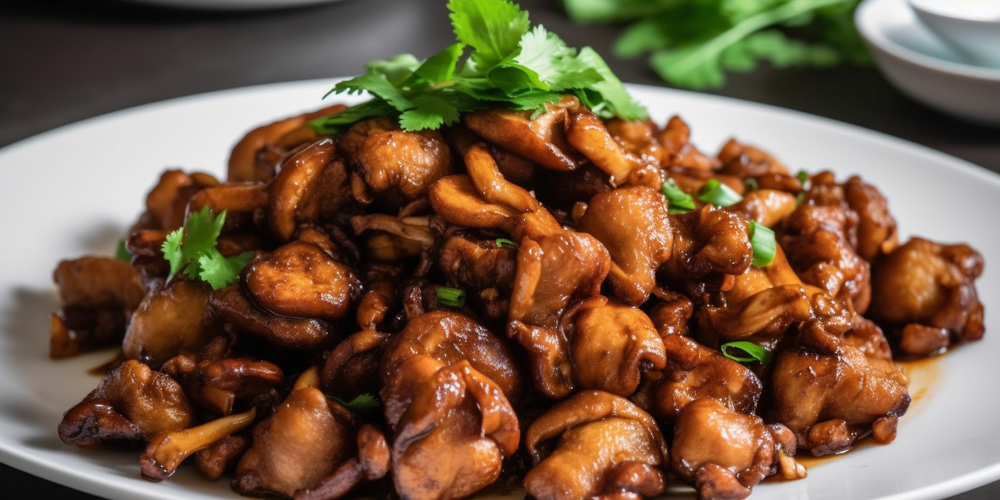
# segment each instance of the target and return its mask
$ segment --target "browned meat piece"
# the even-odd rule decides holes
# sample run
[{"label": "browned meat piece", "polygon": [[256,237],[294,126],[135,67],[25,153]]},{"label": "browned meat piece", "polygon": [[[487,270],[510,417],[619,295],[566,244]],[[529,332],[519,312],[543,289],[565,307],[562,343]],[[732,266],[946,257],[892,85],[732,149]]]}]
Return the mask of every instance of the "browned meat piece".
[{"label": "browned meat piece", "polygon": [[890,330],[899,330],[899,345],[904,355],[923,356],[935,353],[954,342],[980,339],[984,332],[982,303],[978,299],[975,282],[982,272],[984,263],[982,256],[966,244],[944,245],[920,238],[913,238],[875,263],[872,272],[873,299],[869,317]]},{"label": "browned meat piece", "polygon": [[261,310],[247,298],[237,284],[213,291],[209,295],[208,303],[211,308],[222,321],[231,325],[241,332],[265,339],[278,347],[298,350],[321,349],[336,339],[333,329],[327,322],[316,319],[295,318],[279,316]]},{"label": "browned meat piece", "polygon": [[152,481],[161,481],[173,475],[180,464],[188,457],[197,452],[207,448],[218,441],[250,426],[256,417],[256,409],[252,408],[247,412],[220,418],[191,428],[165,433],[153,437],[140,457],[140,471],[143,478]]},{"label": "browned meat piece", "polygon": [[656,123],[651,120],[637,121],[629,121],[618,118],[613,118],[605,122],[605,126],[617,143],[629,153],[648,162],[659,165],[666,159],[667,153],[657,138],[659,128]]},{"label": "browned meat piece", "polygon": [[[315,199],[310,194],[318,187],[324,172],[333,159],[336,149],[332,139],[325,138],[311,144],[289,157],[282,165],[276,176],[267,184],[267,222],[271,233],[281,241],[287,241],[291,239],[301,219],[298,217],[300,205],[305,205],[305,199]],[[324,193],[334,205],[344,206],[350,198],[334,200],[335,193]]]},{"label": "browned meat piece", "polygon": [[467,127],[485,140],[526,158],[548,169],[567,171],[576,169],[582,162],[580,155],[570,147],[566,140],[565,127],[567,116],[567,109],[579,106],[579,102],[575,98],[567,97],[555,104],[547,104],[548,111],[531,121],[532,111],[518,111],[499,109],[490,109],[469,113],[463,116],[463,122]]},{"label": "browned meat piece", "polygon": [[583,109],[574,109],[569,111],[566,121],[566,138],[570,145],[585,156],[594,165],[608,175],[608,183],[612,186],[619,186],[625,183],[630,179],[632,171],[641,168],[642,164],[639,159],[625,152],[613,138],[599,117],[589,110]]},{"label": "browned meat piece", "polygon": [[314,487],[295,491],[294,500],[331,500],[343,497],[360,484],[377,480],[383,477],[388,473],[391,462],[390,450],[383,434],[373,426],[366,424],[359,429],[357,436],[357,444],[358,456],[350,458]]},{"label": "browned meat piece", "polygon": [[139,271],[127,262],[105,257],[83,257],[78,259],[61,261],[52,275],[62,303],[61,310],[50,317],[50,357],[54,359],[68,358],[84,352],[119,343],[124,335],[128,320],[139,306],[147,292]]},{"label": "browned meat piece", "polygon": [[791,458],[795,453],[795,436],[781,424],[766,425],[759,416],[734,411],[715,398],[703,398],[691,402],[682,409],[675,426],[671,452],[671,470],[697,490],[699,500],[724,499],[743,499],[750,495],[752,487],[781,468],[783,476],[792,479],[805,477],[805,469]]},{"label": "browned meat piece", "polygon": [[888,202],[876,187],[866,183],[856,176],[852,176],[843,185],[844,200],[848,206],[858,214],[859,218],[857,228],[857,253],[865,260],[871,262],[881,255],[891,252],[898,245],[897,224],[888,209]]},{"label": "browned meat piece", "polygon": [[465,360],[447,365],[426,354],[417,354],[400,363],[382,390],[386,419],[395,432],[392,442],[392,475],[396,490],[402,498],[421,499],[455,499],[469,496],[496,480],[500,473],[503,459],[516,451],[521,436],[517,417],[500,387]]},{"label": "browned meat piece", "polygon": [[508,317],[508,334],[527,349],[530,369],[536,389],[549,397],[558,398],[566,396],[573,389],[572,370],[567,333],[560,322],[568,307],[599,296],[600,287],[610,268],[610,258],[606,249],[591,235],[570,231],[563,231],[536,241],[528,238],[522,239],[518,254],[517,269]]},{"label": "browned meat piece", "polygon": [[240,435],[231,435],[220,439],[194,455],[194,462],[199,471],[210,480],[218,480],[225,473],[233,470],[242,456],[251,444],[251,440],[247,437]]},{"label": "browned meat piece", "polygon": [[860,257],[855,249],[858,219],[856,212],[840,205],[819,205],[804,203],[787,218],[785,226],[786,234],[779,238],[780,245],[786,250],[789,262],[806,283],[822,288],[828,294],[844,301],[850,301],[857,312],[865,313],[871,300],[870,268],[869,263]]},{"label": "browned meat piece", "polygon": [[685,213],[670,215],[671,226],[674,230],[674,240],[671,257],[660,269],[661,276],[670,280],[683,281],[698,281],[712,274],[741,274],[749,268],[752,260],[752,250],[748,236],[747,223],[741,216],[710,205],[706,205],[700,209]]},{"label": "browned meat piece", "polygon": [[[523,377],[513,351],[505,341],[469,317],[455,312],[438,310],[426,313],[411,320],[399,334],[393,337],[380,364],[380,378],[384,392],[391,386],[399,386],[394,380],[399,378],[399,367],[413,356],[428,355],[446,367],[462,361],[468,361],[472,368],[498,386],[506,398],[516,401],[522,392]],[[385,398],[384,408],[389,422],[394,422],[399,419],[412,394]]]},{"label": "browned meat piece", "polygon": [[742,214],[746,220],[752,220],[767,227],[775,227],[783,221],[797,208],[795,195],[787,192],[771,189],[757,189],[743,195],[743,199],[739,202],[726,208],[729,211]]},{"label": "browned meat piece", "polygon": [[[583,391],[556,405],[532,423],[525,436],[525,447],[532,457],[535,465],[524,478],[523,485],[529,495],[539,500],[571,500],[589,498],[630,498],[655,497],[665,490],[665,476],[661,470],[669,460],[667,446],[653,418],[626,399],[602,391]],[[559,437],[558,441],[547,457],[542,443]]]},{"label": "browned meat piece", "polygon": [[897,419],[904,414],[910,402],[906,378],[901,368],[889,360],[866,356],[862,349],[843,343],[830,353],[821,353],[797,347],[781,351],[773,362],[771,389],[773,396],[772,417],[792,430],[796,435],[799,448],[806,449],[816,456],[833,454],[849,450],[857,440],[874,432],[876,442],[884,444],[894,440]]},{"label": "browned meat piece", "polygon": [[356,323],[363,329],[375,330],[386,320],[391,310],[398,307],[399,301],[396,295],[396,290],[399,280],[400,268],[377,263],[369,266],[364,274],[364,283],[363,287],[365,291],[358,304],[356,311]]},{"label": "browned meat piece", "polygon": [[425,196],[429,187],[437,180],[452,173],[451,152],[441,133],[437,131],[406,132],[400,129],[397,123],[386,116],[360,122],[351,127],[340,139],[338,145],[350,168],[358,181],[353,181],[355,199],[364,204],[374,203],[392,209],[397,209]]},{"label": "browned meat piece", "polygon": [[146,365],[134,360],[128,360],[104,376],[96,389],[89,394],[79,403],[67,411],[59,425],[59,435],[63,442],[72,445],[87,447],[103,444],[114,447],[127,446],[142,442],[160,434],[187,428],[193,421],[192,409],[180,385],[167,375],[152,370]]},{"label": "browned meat piece", "polygon": [[613,301],[600,305],[595,300],[579,309],[572,318],[573,325],[570,343],[570,356],[573,366],[574,378],[580,388],[601,390],[626,397],[636,391],[643,371],[664,368],[666,361],[663,342],[647,315],[639,309]]},{"label": "browned meat piece", "polygon": [[237,467],[231,487],[241,494],[258,496],[266,494],[292,497],[297,490],[313,487],[343,462],[356,455],[356,417],[338,404],[328,400],[321,391],[312,386],[295,390],[275,409],[273,415],[255,426],[252,447],[244,454]]},{"label": "browned meat piece", "polygon": [[824,332],[839,336],[852,326],[853,312],[841,302],[831,298],[820,289],[802,283],[787,262],[781,247],[777,247],[774,259],[771,264],[763,268],[754,266],[744,273],[736,276],[729,289],[718,293],[718,297],[710,303],[695,310],[695,317],[698,322],[698,339],[710,347],[731,340],[739,340],[755,337],[756,341],[772,344],[781,340],[790,327],[798,323],[806,322]]},{"label": "browned meat piece", "polygon": [[478,239],[469,235],[459,234],[448,238],[441,246],[438,256],[438,267],[444,275],[448,286],[464,290],[474,303],[480,304],[478,309],[485,319],[494,321],[506,318],[509,305],[509,299],[513,285],[517,252],[516,246],[498,244],[496,239]]},{"label": "browned meat piece", "polygon": [[60,261],[53,274],[53,280],[57,287],[61,303],[65,307],[104,308],[121,309],[126,315],[138,308],[147,291],[137,271],[127,262],[108,257],[83,257],[78,259]]},{"label": "browned meat piece", "polygon": [[664,369],[654,372],[647,372],[641,391],[635,400],[656,418],[667,421],[676,420],[682,409],[691,402],[703,398],[713,398],[720,401],[727,407],[746,414],[755,414],[762,390],[762,382],[750,369],[691,339],[680,335],[670,335],[661,339],[666,349],[668,363]]},{"label": "browned meat piece", "polygon": [[248,264],[243,273],[244,282],[247,290],[262,307],[281,315],[304,318],[318,318],[332,321],[345,318],[353,311],[352,306],[360,296],[361,282],[350,268],[336,261],[314,244],[296,241],[285,244],[269,254],[261,254]]},{"label": "browned meat piece", "polygon": [[720,150],[717,156],[722,163],[720,173],[737,176],[741,178],[756,177],[771,174],[788,174],[789,172],[786,166],[769,153],[756,147],[742,143],[734,139],[730,139]]},{"label": "browned meat piece", "polygon": [[608,279],[610,287],[616,298],[630,305],[639,305],[645,302],[656,285],[655,276],[657,268],[671,257],[674,236],[668,215],[666,198],[660,193],[650,188],[640,186],[616,189],[596,196],[592,199],[577,227],[579,231],[591,234],[603,244],[611,256],[611,267]]},{"label": "browned meat piece", "polygon": [[324,116],[336,114],[347,107],[342,104],[337,104],[325,108],[260,126],[250,131],[234,146],[229,158],[227,180],[231,182],[266,182],[274,177],[277,167],[291,151],[301,144],[314,141],[316,136],[305,126],[308,121]]},{"label": "browned meat piece", "polygon": [[679,167],[686,170],[705,171],[716,171],[720,165],[719,161],[706,155],[697,149],[690,141],[690,127],[678,116],[672,116],[657,137],[668,155],[663,163],[664,166]]},{"label": "browned meat piece", "polygon": [[401,261],[421,255],[435,243],[435,236],[429,228],[429,219],[425,217],[410,217],[402,219],[386,214],[377,213],[373,214],[353,216],[350,220],[353,231],[357,235],[368,235],[363,244],[367,258],[372,261],[389,263]]},{"label": "browned meat piece", "polygon": [[498,203],[489,202],[481,198],[469,175],[453,175],[442,179],[432,185],[429,193],[431,205],[436,213],[441,216],[450,224],[477,229],[499,229],[508,233],[512,232],[519,213],[518,209]]},{"label": "browned meat piece", "polygon": [[353,334],[336,346],[328,356],[320,374],[321,386],[326,393],[347,401],[363,394],[376,394],[379,390],[379,364],[386,345],[390,337],[386,334],[370,329],[366,329]]},{"label": "browned meat piece", "polygon": [[164,171],[157,183],[149,192],[146,199],[146,210],[140,223],[135,229],[158,229],[168,231],[175,230],[183,225],[189,201],[203,189],[209,187],[217,186],[220,182],[212,176],[204,173],[186,173],[180,170],[171,169]]},{"label": "browned meat piece", "polygon": [[121,347],[127,358],[139,360],[152,366],[158,366],[168,359],[178,354],[198,352],[218,331],[208,307],[207,301],[211,288],[206,282],[190,280],[179,274],[170,282],[158,289],[153,290],[147,295],[133,315]]}]

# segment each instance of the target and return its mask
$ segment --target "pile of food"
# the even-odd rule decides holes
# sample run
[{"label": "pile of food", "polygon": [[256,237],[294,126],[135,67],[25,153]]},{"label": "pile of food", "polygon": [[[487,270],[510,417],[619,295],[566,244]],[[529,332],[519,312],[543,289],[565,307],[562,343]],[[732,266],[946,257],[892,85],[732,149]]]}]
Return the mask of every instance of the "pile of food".
[{"label": "pile of food", "polygon": [[947,245],[916,237],[900,245],[895,222],[880,191],[857,177],[838,179],[830,172],[797,173],[763,150],[731,139],[714,157],[697,149],[682,118],[652,123],[593,51],[571,49],[506,0],[453,0],[448,4],[459,43],[422,62],[407,56],[371,63],[366,74],[338,85],[335,92],[368,90],[373,100],[349,108],[338,105],[264,125],[248,133],[232,150],[226,179],[171,169],[162,174],[116,257],[91,256],[60,262],[54,274],[63,308],[51,316],[51,354],[56,359],[117,344],[123,353],[92,392],[67,411],[57,431],[66,444],[140,450],[138,471],[148,480],[165,480],[186,462],[214,480],[229,474],[239,494],[315,500],[368,495],[378,498],[447,499],[522,488],[534,499],[655,498],[673,481],[691,484],[700,499],[741,499],[769,475],[793,480],[807,475],[795,454],[830,455],[850,450],[860,439],[889,444],[910,401],[905,371],[893,359],[931,356],[983,335],[983,309],[973,283],[982,271],[983,257],[964,244]]}]

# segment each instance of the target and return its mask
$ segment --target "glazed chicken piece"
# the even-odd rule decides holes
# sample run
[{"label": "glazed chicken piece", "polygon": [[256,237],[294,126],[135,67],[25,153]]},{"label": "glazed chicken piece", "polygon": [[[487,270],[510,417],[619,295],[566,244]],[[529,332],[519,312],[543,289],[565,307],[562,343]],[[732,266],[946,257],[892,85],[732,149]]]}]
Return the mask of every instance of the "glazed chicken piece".
[{"label": "glazed chicken piece", "polygon": [[126,447],[141,443],[157,435],[186,428],[193,422],[194,417],[192,408],[180,385],[167,375],[152,370],[146,365],[134,360],[127,360],[102,378],[97,388],[64,414],[58,428],[60,439],[67,444],[85,447],[91,447],[101,444],[112,447]]},{"label": "glazed chicken piece", "polygon": [[722,163],[719,173],[737,176],[741,178],[758,177],[776,174],[786,175],[790,172],[782,162],[766,151],[751,145],[742,143],[735,139],[730,139],[720,150],[717,156]]},{"label": "glazed chicken piece", "polygon": [[335,156],[336,148],[332,139],[324,138],[307,145],[284,160],[276,174],[266,185],[266,203],[267,225],[272,235],[280,241],[289,241],[300,224],[314,222],[331,217],[342,207],[348,204],[351,200],[347,185],[347,175],[343,165]]},{"label": "glazed chicken piece", "polygon": [[387,117],[380,117],[359,122],[350,128],[339,140],[338,146],[352,173],[352,191],[356,200],[365,205],[375,203],[388,209],[395,210],[426,196],[428,188],[437,180],[452,173],[451,150],[439,131],[406,132],[402,130],[395,121]]},{"label": "glazed chicken piece", "polygon": [[339,334],[330,323],[319,319],[279,316],[262,309],[246,296],[238,284],[211,291],[208,300],[208,305],[221,321],[239,332],[263,339],[280,348],[298,350],[321,349],[338,340]]},{"label": "glazed chicken piece", "polygon": [[361,283],[352,269],[332,258],[319,247],[310,243],[295,241],[283,245],[272,252],[259,255],[247,265],[243,272],[243,280],[247,290],[252,296],[256,304],[278,315],[300,318],[312,318],[334,321],[346,318],[353,310],[353,306],[360,296]]},{"label": "glazed chicken piece", "polygon": [[314,141],[317,137],[307,125],[308,121],[340,112],[347,107],[342,104],[337,104],[317,110],[287,118],[257,127],[249,132],[233,147],[228,161],[227,180],[231,182],[266,182],[274,177],[276,169],[292,151],[302,144]]},{"label": "glazed chicken piece", "polygon": [[509,400],[516,400],[521,392],[522,377],[513,353],[504,341],[467,316],[448,311],[432,311],[413,319],[392,341],[381,361],[381,395],[387,424],[394,434],[391,440],[393,481],[401,496],[414,499],[459,498],[470,495],[496,480],[501,470],[502,460],[516,451],[520,436],[520,427]]},{"label": "glazed chicken piece", "polygon": [[361,394],[376,394],[379,390],[379,371],[380,361],[390,337],[389,335],[372,329],[366,329],[353,334],[337,345],[329,354],[320,373],[321,387],[326,394],[339,398],[344,401],[350,401]]},{"label": "glazed chicken piece", "polygon": [[865,313],[871,300],[870,269],[869,263],[860,257],[856,251],[858,217],[856,212],[840,205],[818,205],[803,203],[787,219],[784,226],[785,233],[779,240],[782,248],[786,250],[789,262],[804,282],[821,288],[830,295],[842,300],[849,301],[857,312]]},{"label": "glazed chicken piece", "polygon": [[706,155],[697,149],[690,139],[691,129],[683,119],[676,115],[671,117],[657,137],[668,155],[662,164],[672,169],[696,171],[716,171],[720,165],[719,160]]},{"label": "glazed chicken piece", "polygon": [[194,281],[178,274],[168,283],[148,294],[133,315],[122,344],[124,355],[130,359],[136,359],[155,367],[175,355],[196,353],[219,331],[206,302],[212,287],[202,281]]},{"label": "glazed chicken piece", "polygon": [[821,352],[803,347],[794,347],[781,351],[774,359],[771,386],[773,404],[771,415],[774,420],[785,425],[795,433],[799,448],[807,450],[816,457],[848,451],[858,439],[872,434],[876,443],[885,444],[891,442],[895,437],[898,418],[905,413],[910,402],[906,378],[901,367],[886,359],[875,356],[866,356],[864,351],[845,342],[834,342],[836,346],[829,352]]},{"label": "glazed chicken piece", "polygon": [[489,109],[469,113],[463,116],[463,123],[472,131],[483,139],[526,158],[547,169],[566,171],[574,170],[579,167],[583,159],[567,142],[565,128],[567,117],[567,109],[579,107],[579,101],[575,98],[567,96],[557,103],[546,104],[547,112],[531,120],[532,111],[519,111],[500,109]]},{"label": "glazed chicken piece", "polygon": [[401,497],[415,499],[455,499],[469,496],[495,481],[499,476],[504,458],[513,454],[517,449],[520,438],[520,429],[517,418],[501,387],[474,368],[467,359],[448,365],[427,354],[417,354],[397,363],[391,375],[384,373],[388,380],[381,391],[387,423],[394,432],[391,444],[392,479],[396,490]]},{"label": "glazed chicken piece", "polygon": [[982,272],[984,263],[982,256],[966,244],[944,245],[920,238],[913,238],[875,263],[872,278],[873,302],[868,316],[894,334],[902,354],[909,356],[927,356],[941,351],[956,342],[980,339],[984,332],[982,303],[978,299],[975,282]]},{"label": "glazed chicken piece", "polygon": [[627,304],[636,306],[645,302],[656,285],[655,276],[656,270],[671,257],[674,236],[668,215],[666,198],[658,191],[642,186],[615,189],[592,198],[587,209],[577,226],[578,230],[595,236],[607,249],[611,257],[611,267],[608,281],[615,298]]},{"label": "glazed chicken piece", "polygon": [[57,287],[62,306],[59,312],[51,315],[50,358],[57,359],[71,357],[80,353],[120,342],[125,332],[128,320],[140,305],[147,291],[138,271],[127,262],[105,257],[83,257],[78,259],[61,261],[52,275]]},{"label": "glazed chicken piece", "polygon": [[468,297],[478,305],[477,309],[488,321],[505,320],[509,306],[509,298],[512,290],[515,272],[517,250],[516,245],[498,243],[498,239],[479,239],[467,234],[457,234],[448,238],[441,246],[438,256],[438,265],[445,277],[445,285],[466,291]]},{"label": "glazed chicken piece", "polygon": [[738,214],[728,212],[713,205],[707,205],[690,212],[670,215],[670,220],[674,233],[672,255],[659,269],[658,276],[665,279],[686,284],[685,288],[690,288],[697,293],[690,294],[698,297],[704,292],[698,284],[711,276],[741,274],[749,268],[752,260],[752,250],[749,240],[746,221]]},{"label": "glazed chicken piece", "polygon": [[675,421],[687,404],[702,398],[714,398],[730,409],[743,414],[755,414],[762,391],[762,383],[756,374],[745,366],[689,338],[679,335],[669,335],[662,339],[667,355],[666,367],[657,371],[649,371],[644,374],[643,387],[632,399],[656,418],[665,421]]},{"label": "glazed chicken piece", "polygon": [[596,301],[590,301],[573,315],[571,321],[573,325],[570,336],[570,357],[573,367],[573,378],[578,386],[585,389],[596,389],[627,397],[636,391],[643,371],[662,369],[667,360],[662,341],[652,322],[644,312],[634,307],[611,300],[603,304]]},{"label": "glazed chicken piece", "polygon": [[357,454],[356,443],[356,431],[358,423],[354,415],[337,403],[327,399],[321,391],[314,387],[305,387],[293,391],[274,411],[269,418],[256,425],[253,435],[253,444],[239,462],[232,483],[232,488],[241,494],[258,496],[268,494],[289,498],[297,491],[314,487],[341,464]]},{"label": "glazed chicken piece", "polygon": [[[583,391],[556,405],[532,423],[525,436],[525,446],[535,464],[524,478],[523,485],[530,496],[539,500],[611,499],[638,499],[658,496],[665,488],[665,477],[662,471],[668,460],[668,448],[654,419],[627,399],[600,391]],[[546,442],[557,438],[552,448]]]},{"label": "glazed chicken piece", "polygon": [[781,424],[766,425],[760,417],[735,411],[716,398],[702,398],[687,404],[681,411],[674,429],[674,437],[670,450],[670,468],[678,477],[694,487],[700,500],[725,499],[742,499],[749,496],[753,487],[765,478],[779,471],[787,479],[805,478],[805,469],[793,459],[796,443],[794,434]]}]

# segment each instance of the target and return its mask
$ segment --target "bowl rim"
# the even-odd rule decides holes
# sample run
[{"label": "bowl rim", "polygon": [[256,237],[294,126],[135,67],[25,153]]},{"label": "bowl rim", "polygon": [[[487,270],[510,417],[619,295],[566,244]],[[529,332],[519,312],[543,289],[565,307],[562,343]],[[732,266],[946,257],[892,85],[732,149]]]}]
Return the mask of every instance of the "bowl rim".
[{"label": "bowl rim", "polygon": [[927,4],[922,0],[906,0],[906,3],[919,15],[926,15],[943,20],[975,26],[987,27],[1000,26],[1000,17],[993,19],[988,19],[969,17],[947,13]]},{"label": "bowl rim", "polygon": [[[944,60],[915,51],[897,43],[885,35],[877,18],[872,16],[882,4],[890,4],[894,2],[900,6],[906,8],[908,3],[904,0],[864,0],[855,11],[854,20],[857,31],[869,44],[901,60],[933,71],[990,82],[1000,82],[1000,69],[984,67]],[[885,9],[891,7],[881,7]]]}]

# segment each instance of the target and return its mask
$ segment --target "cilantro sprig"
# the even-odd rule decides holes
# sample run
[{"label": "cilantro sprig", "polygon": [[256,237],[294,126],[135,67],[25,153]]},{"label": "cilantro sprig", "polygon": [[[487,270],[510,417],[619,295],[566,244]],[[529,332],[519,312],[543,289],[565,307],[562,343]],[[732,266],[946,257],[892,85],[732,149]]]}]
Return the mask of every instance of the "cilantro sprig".
[{"label": "cilantro sprig", "polygon": [[253,252],[247,252],[231,257],[224,257],[217,248],[217,241],[225,221],[226,211],[221,212],[217,217],[207,206],[188,215],[184,226],[168,234],[161,248],[165,258],[170,264],[170,271],[167,279],[168,283],[177,273],[181,273],[194,280],[200,279],[207,282],[215,289],[222,288],[235,282],[242,270],[254,256]]},{"label": "cilantro sprig", "polygon": [[646,110],[631,98],[620,81],[597,52],[588,46],[578,50],[568,47],[562,39],[542,26],[531,27],[528,13],[509,0],[450,0],[447,5],[457,42],[422,61],[408,54],[366,64],[366,74],[338,83],[328,94],[368,92],[372,99],[335,115],[321,118],[309,124],[319,134],[339,134],[355,122],[368,118],[388,115],[396,118],[404,130],[415,131],[456,124],[461,114],[493,106],[544,113],[546,104],[555,102],[567,94],[575,96],[586,106],[603,118],[619,117],[632,120],[647,118]]},{"label": "cilantro sprig", "polygon": [[614,50],[618,57],[627,58],[650,54],[650,64],[663,80],[677,86],[699,89],[719,87],[725,84],[725,71],[750,71],[762,60],[776,67],[804,66],[828,67],[843,63],[868,64],[870,56],[853,24],[853,13],[861,0],[562,0],[570,18],[581,23],[612,22],[629,22],[628,26],[616,42]]}]

